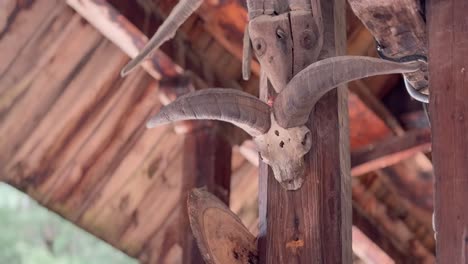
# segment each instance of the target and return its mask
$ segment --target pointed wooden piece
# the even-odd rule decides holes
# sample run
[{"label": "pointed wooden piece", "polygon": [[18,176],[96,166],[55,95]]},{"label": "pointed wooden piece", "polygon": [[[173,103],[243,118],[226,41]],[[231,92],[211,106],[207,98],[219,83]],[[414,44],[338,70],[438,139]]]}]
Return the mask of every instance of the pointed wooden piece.
[{"label": "pointed wooden piece", "polygon": [[188,201],[188,210],[191,228],[200,250],[204,259],[207,264],[246,264],[244,263],[254,264],[258,263],[257,244],[256,239],[242,223],[240,219],[222,202],[215,196],[203,189],[195,189],[189,194]]}]

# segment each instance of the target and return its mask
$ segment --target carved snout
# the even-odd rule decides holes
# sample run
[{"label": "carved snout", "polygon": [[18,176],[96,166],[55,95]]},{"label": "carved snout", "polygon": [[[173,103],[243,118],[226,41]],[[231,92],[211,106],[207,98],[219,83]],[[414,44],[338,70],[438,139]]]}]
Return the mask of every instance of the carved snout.
[{"label": "carved snout", "polygon": [[305,169],[305,165],[303,161],[294,160],[289,163],[285,166],[287,164],[273,164],[269,165],[272,167],[275,178],[282,186],[284,188],[288,190],[298,190],[302,185],[304,181]]}]

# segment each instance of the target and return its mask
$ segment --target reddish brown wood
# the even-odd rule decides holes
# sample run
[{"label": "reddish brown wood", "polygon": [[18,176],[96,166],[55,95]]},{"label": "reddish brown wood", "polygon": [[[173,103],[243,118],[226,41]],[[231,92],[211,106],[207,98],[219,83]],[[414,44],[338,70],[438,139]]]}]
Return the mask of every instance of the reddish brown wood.
[{"label": "reddish brown wood", "polygon": [[[434,255],[427,248],[412,230],[405,224],[404,219],[405,208],[401,206],[399,211],[389,207],[386,203],[382,202],[376,197],[380,196],[366,190],[366,186],[361,182],[357,181],[353,183],[353,222],[360,230],[393,258],[398,263],[433,263],[434,259]],[[425,229],[420,225],[421,230]]]},{"label": "reddish brown wood", "polygon": [[430,78],[431,89],[430,104],[430,115],[433,138],[433,151],[432,156],[435,173],[435,219],[437,243],[437,263],[468,263],[468,211],[466,207],[468,196],[468,180],[467,176],[468,166],[468,134],[468,103],[466,99],[468,95],[468,2],[464,0],[430,0],[428,4],[428,19]]},{"label": "reddish brown wood", "polygon": [[421,152],[427,152],[431,150],[431,138],[429,129],[422,129],[420,130],[410,131],[401,136],[396,136],[384,141],[357,150],[353,150],[351,154],[351,176],[357,176],[362,175],[372,171],[393,165],[417,154]]},{"label": "reddish brown wood", "polygon": [[384,252],[390,256],[395,263],[403,263],[410,260],[407,254],[401,251],[392,239],[379,224],[372,220],[372,218],[363,211],[360,206],[355,204],[353,207],[353,223],[359,230],[363,234],[369,239],[379,246]]},{"label": "reddish brown wood", "polygon": [[[110,40],[132,58],[135,57],[148,41],[148,38],[143,34],[132,24],[116,10],[104,0],[67,0],[68,4],[91,24],[99,30],[104,36]],[[155,51],[151,58],[147,59],[142,65],[152,76],[158,80],[165,76],[175,76],[181,73],[182,69],[177,65],[166,55],[160,51]]]},{"label": "reddish brown wood", "polygon": [[[320,101],[312,115],[314,117],[313,124],[308,125],[312,132],[312,150],[306,157],[306,173],[304,184],[301,189],[294,191],[287,191],[274,179],[271,170],[261,162],[259,187],[260,211],[259,258],[261,263],[351,263],[352,258],[351,249],[351,190],[349,173],[347,113],[347,91],[343,88],[331,92]],[[328,34],[324,44],[326,56],[342,55],[345,51],[345,44],[344,1],[321,1],[324,19],[325,30]],[[266,99],[268,95],[266,77],[261,82],[261,92],[262,99]],[[295,54],[300,55],[302,51],[295,50]],[[293,36],[293,40],[298,40],[300,36]],[[295,26],[292,18],[292,29]]]}]

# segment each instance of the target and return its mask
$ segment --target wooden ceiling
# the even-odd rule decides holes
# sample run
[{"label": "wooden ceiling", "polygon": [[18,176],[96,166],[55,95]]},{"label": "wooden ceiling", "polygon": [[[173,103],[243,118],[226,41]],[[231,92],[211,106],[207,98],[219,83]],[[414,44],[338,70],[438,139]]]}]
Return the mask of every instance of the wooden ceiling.
[{"label": "wooden ceiling", "polygon": [[[141,68],[124,80],[118,73],[129,57],[106,37],[106,33],[90,24],[62,0],[6,0],[0,10],[0,163],[0,179],[25,192],[43,205],[144,263],[177,263],[181,257],[180,236],[177,226],[179,210],[184,203],[180,198],[182,184],[182,143],[185,135],[176,134],[172,125],[150,130],[145,129],[145,121],[161,107],[158,91],[158,76],[177,74],[183,69],[192,72],[201,87],[208,86],[234,87],[257,95],[259,65],[254,63],[252,80],[242,81],[241,70],[242,33],[246,20],[244,1],[220,1],[216,4],[208,3],[184,25],[175,39],[163,47],[160,60],[153,61],[157,71],[149,74]],[[433,178],[431,160],[421,152],[430,150],[429,134],[425,129],[409,132],[380,100],[400,85],[400,78],[394,75],[376,77],[351,83],[349,97],[350,139],[354,172],[353,183],[353,221],[357,232],[353,239],[354,253],[366,263],[378,263],[372,255],[373,250],[362,246],[366,239],[370,239],[397,263],[429,263],[433,261],[435,244],[431,224],[433,204]],[[257,234],[257,167],[244,158],[236,145],[233,152],[230,206],[243,220],[253,233]],[[111,5],[123,16],[113,18],[118,21],[127,19],[148,35],[152,34],[177,1],[161,0],[148,5],[141,1],[102,1],[95,1],[105,8]],[[374,38],[348,8],[348,54],[375,56]]]}]

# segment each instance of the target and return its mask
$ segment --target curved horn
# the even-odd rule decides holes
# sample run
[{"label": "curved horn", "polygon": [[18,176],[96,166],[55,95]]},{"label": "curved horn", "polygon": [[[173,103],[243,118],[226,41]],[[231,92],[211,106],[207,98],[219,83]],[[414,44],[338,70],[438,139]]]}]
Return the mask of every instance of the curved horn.
[{"label": "curved horn", "polygon": [[223,89],[211,88],[190,93],[180,97],[170,104],[162,108],[158,114],[150,119],[147,124],[147,128],[152,128],[158,125],[169,123],[174,121],[203,119],[208,120],[217,120],[229,122],[241,128],[254,137],[266,133],[270,127],[270,107],[266,104],[255,97],[242,91],[231,89]]},{"label": "curved horn", "polygon": [[148,56],[155,50],[157,50],[162,44],[168,40],[173,38],[178,28],[187,20],[190,15],[198,9],[203,2],[203,0],[181,0],[174,8],[167,18],[159,28],[140,53],[133,59],[123,68],[121,72],[121,76],[125,76],[129,73],[137,66]]},{"label": "curved horn", "polygon": [[371,76],[387,74],[412,72],[419,69],[422,62],[417,61],[408,63],[399,63],[375,58],[359,56],[340,56],[322,60],[310,65],[295,75],[287,85],[284,90],[280,92],[275,101],[273,107],[274,115],[277,121],[282,127],[287,128],[303,125],[307,122],[309,116],[317,101],[326,93],[332,89],[342,84],[355,80]]}]

